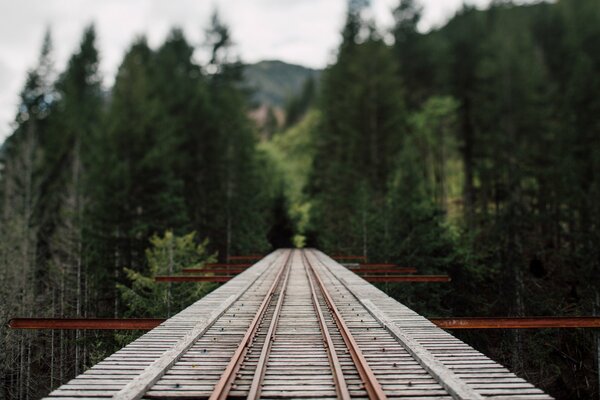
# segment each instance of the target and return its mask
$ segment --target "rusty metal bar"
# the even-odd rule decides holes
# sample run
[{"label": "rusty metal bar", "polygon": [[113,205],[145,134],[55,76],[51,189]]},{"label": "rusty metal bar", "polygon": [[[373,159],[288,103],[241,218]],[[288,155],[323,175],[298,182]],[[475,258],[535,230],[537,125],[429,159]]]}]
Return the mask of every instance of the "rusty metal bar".
[{"label": "rusty metal bar", "polygon": [[528,329],[551,328],[600,328],[600,317],[549,317],[544,317],[477,317],[455,318],[432,318],[429,320],[439,327],[445,329]]},{"label": "rusty metal bar", "polygon": [[182,273],[197,273],[218,274],[236,274],[244,272],[247,269],[243,268],[186,268],[182,269]]},{"label": "rusty metal bar", "polygon": [[373,267],[379,268],[386,267],[397,267],[398,265],[399,264],[391,263],[359,263],[358,266],[361,267],[368,267],[366,268]]},{"label": "rusty metal bar", "polygon": [[204,265],[204,268],[221,267],[227,267],[246,268],[251,266],[255,264],[247,263],[208,263]]},{"label": "rusty metal bar", "polygon": [[[430,321],[439,327],[445,329],[515,329],[574,328],[600,328],[600,317],[587,316],[571,317],[540,316],[542,317],[497,317],[431,318]],[[140,318],[126,319],[104,318],[13,318],[8,321],[7,326],[12,329],[56,329],[69,330],[73,329],[86,330],[150,330],[162,323],[165,319],[157,318]]]},{"label": "rusty metal bar", "polygon": [[7,324],[9,328],[16,329],[59,329],[63,330],[78,329],[101,330],[149,330],[154,328],[164,321],[164,319],[156,318],[122,319],[106,318],[12,318]]},{"label": "rusty metal bar", "polygon": [[232,261],[232,260],[236,261],[253,260],[259,260],[265,257],[262,255],[243,255],[241,256],[230,256],[228,257],[228,261]]},{"label": "rusty metal bar", "polygon": [[351,260],[349,259],[362,260],[367,261],[367,257],[363,256],[355,255],[335,255],[330,257],[336,260]]},{"label": "rusty metal bar", "polygon": [[155,282],[226,282],[233,278],[232,276],[195,276],[189,275],[191,276],[159,276],[155,277]]},{"label": "rusty metal bar", "polygon": [[446,275],[388,275],[386,276],[363,276],[364,279],[370,282],[450,282],[451,278]]},{"label": "rusty metal bar", "polygon": [[360,274],[395,274],[416,273],[417,269],[410,267],[404,267],[402,268],[380,268],[354,269],[350,268],[351,271]]}]

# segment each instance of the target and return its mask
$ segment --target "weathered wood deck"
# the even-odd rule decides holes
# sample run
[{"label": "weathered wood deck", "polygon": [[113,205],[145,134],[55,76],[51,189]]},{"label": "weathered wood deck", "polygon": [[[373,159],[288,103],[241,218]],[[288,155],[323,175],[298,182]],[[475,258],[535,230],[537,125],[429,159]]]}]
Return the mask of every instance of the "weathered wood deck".
[{"label": "weathered wood deck", "polygon": [[49,399],[113,398],[128,399],[151,398],[341,398],[464,399],[551,399],[546,394],[406,307],[321,252],[314,250],[278,250],[264,258],[208,295],[50,394]]}]

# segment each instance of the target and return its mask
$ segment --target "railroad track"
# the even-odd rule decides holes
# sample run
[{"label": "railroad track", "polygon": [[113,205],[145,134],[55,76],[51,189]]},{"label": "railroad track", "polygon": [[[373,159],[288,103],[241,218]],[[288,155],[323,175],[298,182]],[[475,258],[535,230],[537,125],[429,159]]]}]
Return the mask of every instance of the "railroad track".
[{"label": "railroad track", "polygon": [[153,398],[205,398],[214,399],[239,398],[328,398],[477,399],[486,398],[551,399],[547,395],[386,295],[321,252],[314,250],[277,250],[193,305],[50,394],[49,398],[111,398],[128,399]]}]

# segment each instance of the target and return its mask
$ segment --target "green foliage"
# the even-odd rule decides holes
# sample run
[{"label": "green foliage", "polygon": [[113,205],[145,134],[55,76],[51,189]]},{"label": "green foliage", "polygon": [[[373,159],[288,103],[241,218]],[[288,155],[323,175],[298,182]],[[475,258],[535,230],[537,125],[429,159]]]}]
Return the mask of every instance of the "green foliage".
[{"label": "green foliage", "polygon": [[[318,233],[317,244],[326,251],[357,253],[366,253],[370,244],[383,240],[380,235],[385,235],[385,229],[380,229],[379,224],[386,220],[385,194],[395,165],[395,158],[402,145],[403,135],[407,128],[402,86],[398,74],[398,67],[389,48],[374,32],[362,43],[358,43],[356,37],[347,32],[336,63],[326,71],[323,78],[321,96],[322,122],[314,136],[316,150],[308,189],[313,201],[311,211],[311,229]],[[346,31],[352,31],[359,15],[350,15]]]},{"label": "green foliage", "polygon": [[208,239],[197,245],[195,232],[180,236],[174,235],[172,231],[166,231],[163,236],[154,235],[150,240],[152,247],[146,250],[146,258],[148,266],[147,272],[142,273],[129,268],[124,269],[130,285],[117,284],[122,299],[127,308],[127,315],[138,317],[169,317],[196,301],[213,289],[214,285],[209,283],[187,283],[167,284],[159,282],[155,282],[154,277],[162,275],[180,275],[182,269],[191,267],[200,268],[206,263],[216,261],[216,255],[208,253]]},{"label": "green foliage", "polygon": [[[288,205],[287,212],[293,224],[294,240],[295,246],[302,247],[305,243],[307,233],[309,229],[309,217],[311,202],[305,191],[308,183],[310,169],[315,154],[314,139],[313,135],[320,123],[320,113],[313,108],[300,122],[275,136],[269,141],[260,143],[259,150],[263,152],[269,161],[270,176],[269,180],[276,191],[282,191]],[[275,192],[272,196],[278,196]]]}]

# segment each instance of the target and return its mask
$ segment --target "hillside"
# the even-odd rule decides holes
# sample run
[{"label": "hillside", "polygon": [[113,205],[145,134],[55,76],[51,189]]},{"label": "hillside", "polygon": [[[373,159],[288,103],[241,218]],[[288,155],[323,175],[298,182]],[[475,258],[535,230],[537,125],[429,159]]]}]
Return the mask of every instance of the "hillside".
[{"label": "hillside", "polygon": [[253,102],[257,104],[266,105],[277,107],[283,107],[288,99],[299,94],[306,80],[312,77],[316,79],[320,77],[321,71],[276,60],[266,60],[254,64],[250,64],[245,67],[244,74],[244,79],[249,89],[253,92],[252,97]]}]

